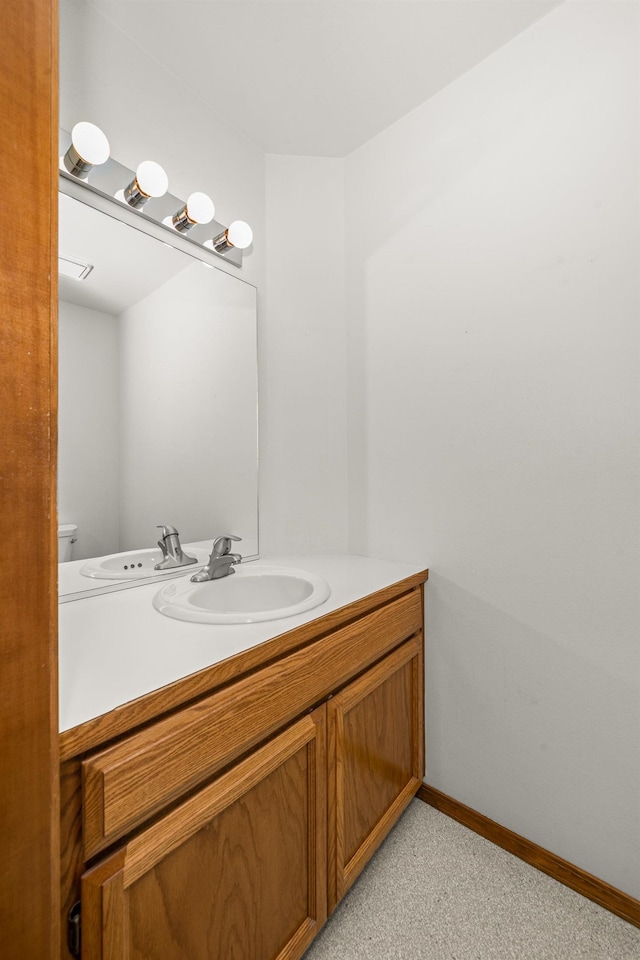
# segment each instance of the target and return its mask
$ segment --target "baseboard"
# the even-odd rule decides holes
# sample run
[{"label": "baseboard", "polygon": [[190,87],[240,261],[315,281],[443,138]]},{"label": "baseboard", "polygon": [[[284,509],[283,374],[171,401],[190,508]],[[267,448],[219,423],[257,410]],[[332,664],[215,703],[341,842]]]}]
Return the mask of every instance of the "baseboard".
[{"label": "baseboard", "polygon": [[630,896],[481,814],[427,784],[423,784],[418,791],[417,797],[478,834],[603,907],[634,925],[640,927],[640,901]]}]

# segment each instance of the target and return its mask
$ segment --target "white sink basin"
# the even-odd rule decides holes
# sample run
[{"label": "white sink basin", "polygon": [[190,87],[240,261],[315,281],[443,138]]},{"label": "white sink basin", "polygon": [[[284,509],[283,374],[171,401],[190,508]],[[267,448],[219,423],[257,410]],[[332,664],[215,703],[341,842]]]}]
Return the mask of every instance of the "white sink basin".
[{"label": "white sink basin", "polygon": [[327,600],[331,591],[326,581],[314,574],[294,569],[249,565],[235,566],[235,574],[218,579],[195,584],[186,578],[166,584],[153,599],[154,608],[166,616],[190,622],[227,624],[256,622],[284,618],[310,610]]},{"label": "white sink basin", "polygon": [[200,548],[184,547],[185,553],[196,558],[196,563],[184,567],[170,568],[159,571],[154,569],[155,564],[162,560],[162,554],[159,548],[150,548],[124,552],[90,560],[80,568],[80,573],[84,576],[97,579],[122,580],[143,579],[171,574],[180,575],[193,572],[206,563],[209,557],[209,552]]}]

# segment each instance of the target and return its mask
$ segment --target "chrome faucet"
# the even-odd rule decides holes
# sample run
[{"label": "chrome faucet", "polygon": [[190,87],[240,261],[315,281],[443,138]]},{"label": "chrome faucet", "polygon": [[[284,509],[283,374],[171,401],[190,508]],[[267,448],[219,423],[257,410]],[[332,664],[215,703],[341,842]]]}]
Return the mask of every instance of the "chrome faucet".
[{"label": "chrome faucet", "polygon": [[161,538],[158,543],[163,555],[163,559],[153,566],[155,570],[163,570],[181,567],[193,564],[197,562],[197,558],[184,553],[181,546],[177,529],[168,525],[157,525],[161,532]]},{"label": "chrome faucet", "polygon": [[229,552],[233,541],[239,542],[242,538],[232,535],[223,535],[214,540],[211,554],[207,564],[190,578],[192,582],[201,582],[226,577],[236,572],[231,566],[242,561],[241,555]]}]

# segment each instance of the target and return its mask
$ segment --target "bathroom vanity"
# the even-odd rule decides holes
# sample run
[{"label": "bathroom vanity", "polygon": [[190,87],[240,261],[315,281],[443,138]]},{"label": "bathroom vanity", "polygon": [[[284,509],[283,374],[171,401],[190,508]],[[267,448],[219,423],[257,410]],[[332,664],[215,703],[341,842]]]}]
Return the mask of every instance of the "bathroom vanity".
[{"label": "bathroom vanity", "polygon": [[[428,573],[419,567],[356,557],[287,558],[286,564],[320,579],[292,610],[290,591],[300,586],[294,569],[277,575],[283,606],[269,606],[267,622],[211,622],[210,602],[221,606],[224,590],[249,587],[249,603],[255,603],[261,560],[240,564],[236,575],[212,583],[211,531],[233,530],[245,559],[258,554],[257,333],[255,288],[224,271],[201,269],[215,264],[215,252],[178,234],[160,219],[133,210],[99,180],[79,181],[68,168],[61,170],[60,243],[89,269],[87,284],[60,280],[60,445],[58,494],[68,539],[76,541],[75,559],[61,566],[59,620],[62,960],[293,960],[300,957],[418,789],[424,773],[423,666],[423,586]],[[150,547],[157,523],[165,540],[174,521],[203,571],[195,590],[187,573],[166,584],[148,582],[163,561]],[[233,418],[220,413],[211,399],[213,383],[217,398],[233,397]],[[110,393],[96,385],[96,370],[109,375]],[[166,470],[167,436],[178,469]],[[89,370],[89,382],[77,385],[77,370]],[[208,410],[205,430],[193,410]],[[216,560],[236,564],[226,547]],[[79,423],[78,408],[90,412]],[[86,421],[91,435],[78,433]]]},{"label": "bathroom vanity", "polygon": [[[61,765],[63,957],[81,955],[83,960],[245,960],[293,960],[301,955],[421,785],[424,772],[423,616],[425,569],[355,557],[307,558],[295,564],[325,576],[333,590],[327,603],[306,614],[269,623],[231,626],[182,623],[160,616],[149,601],[157,585],[61,605]],[[133,686],[118,688],[117,668],[109,680],[109,656],[116,666],[121,645],[131,653],[120,673],[140,673]],[[75,688],[92,683],[97,687],[92,708],[90,697],[73,705]],[[139,666],[153,656],[148,680]],[[81,927],[81,954],[74,950]],[[112,651],[102,649],[110,634]]]}]

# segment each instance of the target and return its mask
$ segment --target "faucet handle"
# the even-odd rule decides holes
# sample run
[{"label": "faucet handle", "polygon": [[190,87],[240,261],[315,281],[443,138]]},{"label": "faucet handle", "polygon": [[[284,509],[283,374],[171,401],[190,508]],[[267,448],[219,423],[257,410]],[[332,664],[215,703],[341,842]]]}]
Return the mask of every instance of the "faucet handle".
[{"label": "faucet handle", "polygon": [[179,536],[178,531],[174,526],[161,524],[160,525],[156,525],[158,529],[161,529],[162,540],[169,536],[174,535]]},{"label": "faucet handle", "polygon": [[229,554],[231,547],[231,541],[240,542],[243,538],[233,535],[223,535],[216,538],[213,543],[212,554],[215,554],[219,556],[223,556]]}]

